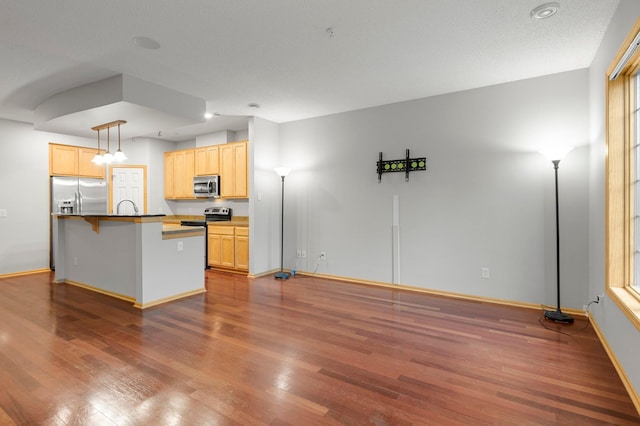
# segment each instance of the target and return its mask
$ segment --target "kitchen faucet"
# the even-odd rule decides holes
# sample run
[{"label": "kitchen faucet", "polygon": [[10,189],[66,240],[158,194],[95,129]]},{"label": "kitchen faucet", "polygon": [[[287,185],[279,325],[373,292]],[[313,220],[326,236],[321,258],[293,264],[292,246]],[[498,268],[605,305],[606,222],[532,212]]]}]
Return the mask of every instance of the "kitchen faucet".
[{"label": "kitchen faucet", "polygon": [[139,211],[135,203],[131,200],[127,199],[123,199],[117,204],[116,211],[118,215],[120,214],[119,211],[120,206],[124,201],[129,202],[132,204],[134,211],[136,215],[140,212]]}]

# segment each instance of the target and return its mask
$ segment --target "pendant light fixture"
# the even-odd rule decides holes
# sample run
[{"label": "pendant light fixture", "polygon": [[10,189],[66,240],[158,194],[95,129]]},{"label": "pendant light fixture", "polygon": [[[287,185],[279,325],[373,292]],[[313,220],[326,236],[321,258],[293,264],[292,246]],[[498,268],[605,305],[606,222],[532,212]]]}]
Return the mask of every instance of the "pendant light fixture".
[{"label": "pendant light fixture", "polygon": [[99,129],[97,130],[98,136],[98,151],[94,157],[93,156],[92,162],[96,164],[96,165],[100,165],[104,163],[104,158],[100,150],[100,131]]},{"label": "pendant light fixture", "polygon": [[[108,164],[115,161],[118,162],[128,159],[120,147],[120,126],[127,123],[123,120],[118,120],[112,122],[106,123],[91,128],[98,133],[98,152],[92,161],[97,164],[101,164],[105,163]],[[118,148],[115,154],[110,153],[110,128],[118,126]],[[102,156],[100,153],[100,130],[102,130],[107,128],[107,150]]]},{"label": "pendant light fixture", "polygon": [[121,123],[118,123],[117,128],[118,126],[118,148],[114,155],[114,160],[117,162],[121,162],[127,159],[126,155],[124,153],[121,149],[120,144],[120,127]]},{"label": "pendant light fixture", "polygon": [[104,155],[103,154],[104,161],[107,165],[114,161],[114,157],[112,153],[110,153],[110,128],[107,128],[107,149]]}]

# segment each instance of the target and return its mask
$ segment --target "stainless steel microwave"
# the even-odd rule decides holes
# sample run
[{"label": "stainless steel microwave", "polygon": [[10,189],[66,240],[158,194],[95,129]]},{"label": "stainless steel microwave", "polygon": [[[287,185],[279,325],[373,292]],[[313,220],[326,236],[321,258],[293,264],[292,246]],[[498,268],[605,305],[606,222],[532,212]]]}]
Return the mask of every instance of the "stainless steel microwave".
[{"label": "stainless steel microwave", "polygon": [[215,175],[209,176],[198,176],[194,177],[194,188],[193,192],[195,197],[200,198],[219,198],[219,176]]}]

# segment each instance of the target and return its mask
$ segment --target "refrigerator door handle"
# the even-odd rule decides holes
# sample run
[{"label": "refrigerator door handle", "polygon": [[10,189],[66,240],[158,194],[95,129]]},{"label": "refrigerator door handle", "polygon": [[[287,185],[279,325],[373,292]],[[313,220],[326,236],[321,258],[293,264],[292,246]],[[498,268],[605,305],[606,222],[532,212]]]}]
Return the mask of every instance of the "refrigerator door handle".
[{"label": "refrigerator door handle", "polygon": [[81,214],[82,212],[82,195],[80,191],[76,191],[75,194],[75,203],[77,207],[77,214]]}]

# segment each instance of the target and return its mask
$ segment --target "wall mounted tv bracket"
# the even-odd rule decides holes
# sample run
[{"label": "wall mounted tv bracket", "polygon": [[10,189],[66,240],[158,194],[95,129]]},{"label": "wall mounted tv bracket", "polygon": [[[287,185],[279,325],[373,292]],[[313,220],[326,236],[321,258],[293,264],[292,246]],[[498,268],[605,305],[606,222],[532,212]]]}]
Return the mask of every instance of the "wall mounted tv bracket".
[{"label": "wall mounted tv bracket", "polygon": [[400,172],[405,172],[405,181],[409,182],[409,172],[415,171],[426,170],[426,157],[414,158],[410,158],[410,154],[409,149],[406,149],[406,158],[399,160],[389,160],[383,161],[383,153],[379,152],[379,159],[377,163],[378,182],[381,183],[381,177],[383,173]]}]

